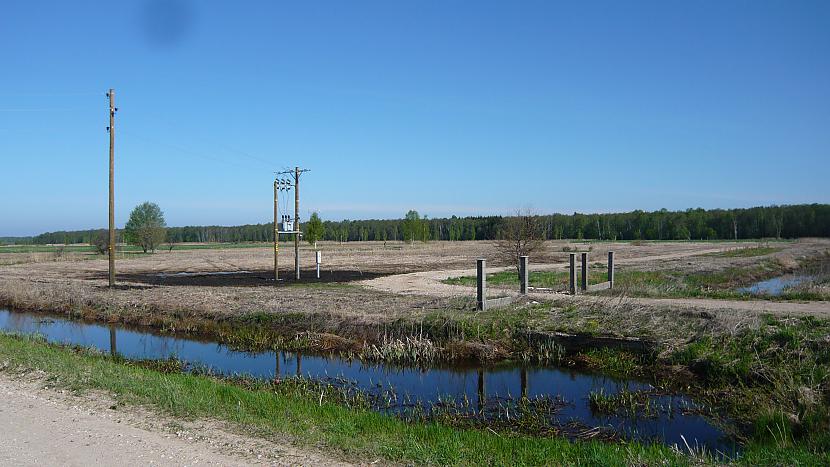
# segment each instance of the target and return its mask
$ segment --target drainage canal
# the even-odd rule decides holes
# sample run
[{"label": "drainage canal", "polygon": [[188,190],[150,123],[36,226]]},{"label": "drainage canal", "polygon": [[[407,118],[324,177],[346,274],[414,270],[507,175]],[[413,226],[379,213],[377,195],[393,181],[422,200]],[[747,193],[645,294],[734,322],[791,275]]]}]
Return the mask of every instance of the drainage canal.
[{"label": "drainage canal", "polygon": [[[49,342],[87,347],[118,354],[129,359],[179,359],[190,369],[206,369],[225,376],[246,376],[271,379],[298,376],[336,384],[346,384],[365,393],[384,393],[384,400],[395,401],[377,409],[401,415],[416,406],[428,413],[452,405],[454,411],[467,410],[472,417],[509,418],[518,401],[530,401],[532,407],[541,407],[539,415],[557,432],[573,437],[619,437],[679,446],[684,450],[687,445],[729,455],[736,453],[736,444],[704,416],[705,411],[684,395],[661,393],[645,382],[556,368],[502,364],[491,366],[456,365],[424,368],[393,366],[340,358],[335,355],[316,355],[281,351],[249,352],[233,350],[222,344],[180,336],[163,335],[148,329],[86,322],[43,314],[0,310],[0,332],[41,335]],[[620,399],[641,401],[634,404],[621,404],[609,411],[607,402],[616,396]],[[591,401],[591,393],[606,401],[606,410],[598,409],[603,404]]]}]

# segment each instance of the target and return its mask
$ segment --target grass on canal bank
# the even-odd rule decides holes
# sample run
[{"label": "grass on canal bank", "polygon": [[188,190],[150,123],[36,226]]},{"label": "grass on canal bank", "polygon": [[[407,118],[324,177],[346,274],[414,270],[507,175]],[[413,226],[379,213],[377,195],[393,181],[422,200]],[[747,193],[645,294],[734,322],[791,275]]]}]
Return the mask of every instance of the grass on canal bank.
[{"label": "grass on canal bank", "polygon": [[[604,295],[654,298],[703,298],[745,300],[755,299],[808,301],[813,300],[830,300],[830,292],[813,286],[826,282],[830,276],[830,254],[825,254],[804,260],[795,270],[772,259],[765,259],[753,266],[724,268],[720,270],[694,273],[675,269],[648,270],[618,269],[615,273],[615,289],[598,293]],[[778,296],[756,295],[738,290],[754,283],[783,275],[790,273],[812,277],[810,281],[801,287],[787,288]],[[565,271],[532,271],[528,278],[530,287],[552,289],[565,292],[568,288],[569,273]],[[487,280],[489,286],[518,289],[519,281],[517,272],[511,270],[488,274]],[[765,256],[774,253],[779,249],[758,247],[750,249],[742,249],[710,254],[714,256],[737,257]],[[602,283],[608,279],[605,265],[589,269],[588,284]],[[448,284],[476,287],[476,276],[451,277],[442,282]]]},{"label": "grass on canal bank", "polygon": [[[44,372],[50,386],[67,388],[80,395],[89,390],[102,390],[111,394],[121,404],[144,406],[175,417],[219,419],[253,436],[291,441],[299,445],[317,448],[349,460],[384,459],[388,461],[419,464],[510,465],[571,464],[614,465],[687,465],[701,462],[714,463],[715,459],[699,453],[689,455],[664,446],[633,443],[571,442],[558,438],[542,438],[451,427],[437,423],[410,423],[362,409],[351,409],[319,399],[319,394],[275,390],[273,385],[251,383],[244,385],[208,377],[181,373],[165,373],[84,350],[69,349],[47,344],[37,339],[0,334],[0,370],[11,377],[24,377],[25,372],[33,370]],[[829,461],[826,452],[812,450],[801,445],[772,443],[750,445],[736,462],[747,464],[820,464]]]}]

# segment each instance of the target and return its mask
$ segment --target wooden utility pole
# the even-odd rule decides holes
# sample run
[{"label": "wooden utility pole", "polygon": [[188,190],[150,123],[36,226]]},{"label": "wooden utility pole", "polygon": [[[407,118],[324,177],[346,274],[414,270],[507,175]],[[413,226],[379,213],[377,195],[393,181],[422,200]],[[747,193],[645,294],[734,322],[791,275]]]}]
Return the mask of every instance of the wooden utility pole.
[{"label": "wooden utility pole", "polygon": [[274,212],[273,216],[274,230],[274,274],[275,286],[277,286],[279,278],[278,269],[279,238],[278,206],[278,194],[279,188],[278,183],[278,179],[274,179]]},{"label": "wooden utility pole", "polygon": [[109,287],[115,287],[115,245],[116,241],[114,213],[114,124],[114,115],[117,110],[115,106],[114,89],[109,89],[107,95],[109,99],[109,125],[108,129],[109,133],[109,240],[108,245],[109,267],[108,277]]},{"label": "wooden utility pole", "polygon": [[[293,186],[295,198],[295,205],[293,226],[293,230],[283,232],[289,233],[294,235],[294,244],[295,256],[294,263],[296,279],[300,279],[299,243],[301,232],[299,218],[299,180],[302,173],[310,171],[307,169],[303,169],[296,167],[292,170],[288,170],[276,173],[279,175],[284,175],[293,174],[294,178]],[[292,186],[291,182],[287,180],[282,180],[282,188],[287,189]],[[275,204],[275,222],[277,222],[277,209]],[[276,191],[278,189],[275,183],[275,203],[277,198]],[[278,236],[278,229],[274,234]],[[277,264],[275,258],[275,265]]]},{"label": "wooden utility pole", "polygon": [[299,280],[300,278],[299,246],[300,234],[299,201],[299,181],[301,172],[299,167],[295,167],[294,173],[295,177],[294,189],[295,199],[294,231],[295,231],[294,239],[295,261],[295,271],[296,279]]}]

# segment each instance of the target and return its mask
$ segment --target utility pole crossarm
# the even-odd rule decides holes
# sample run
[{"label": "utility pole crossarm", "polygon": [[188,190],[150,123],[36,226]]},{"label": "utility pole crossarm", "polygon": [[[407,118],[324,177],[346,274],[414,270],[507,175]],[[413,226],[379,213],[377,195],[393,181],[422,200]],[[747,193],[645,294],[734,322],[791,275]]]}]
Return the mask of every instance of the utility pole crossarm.
[{"label": "utility pole crossarm", "polygon": [[302,169],[299,167],[294,167],[294,170],[284,170],[277,175],[294,175],[294,253],[294,274],[299,281],[300,278],[300,175],[306,172],[310,172],[310,169]]},{"label": "utility pole crossarm", "polygon": [[[299,239],[300,235],[299,214],[299,180],[301,174],[310,171],[307,169],[303,169],[296,167],[292,170],[285,170],[275,173],[277,177],[274,182],[274,272],[275,282],[278,281],[278,242],[280,232],[279,228],[278,209],[278,191],[293,188],[295,196],[295,205],[294,220],[292,229],[282,233],[289,233],[294,235],[295,265],[295,275],[296,279],[300,279],[299,253]],[[288,180],[279,178],[280,175],[293,175],[294,179],[293,184]]]}]

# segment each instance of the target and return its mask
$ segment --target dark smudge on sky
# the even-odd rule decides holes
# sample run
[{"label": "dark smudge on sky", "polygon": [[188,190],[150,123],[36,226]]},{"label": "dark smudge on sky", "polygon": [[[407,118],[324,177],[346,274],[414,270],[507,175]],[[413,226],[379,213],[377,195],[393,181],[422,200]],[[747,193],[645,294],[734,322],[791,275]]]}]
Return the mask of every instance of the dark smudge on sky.
[{"label": "dark smudge on sky", "polygon": [[191,2],[185,0],[149,0],[142,5],[139,16],[140,29],[142,34],[152,46],[169,47],[176,46],[184,40],[192,25],[194,13]]}]

